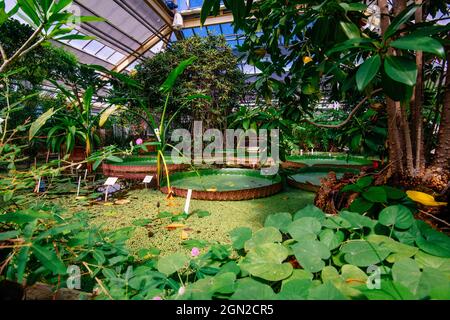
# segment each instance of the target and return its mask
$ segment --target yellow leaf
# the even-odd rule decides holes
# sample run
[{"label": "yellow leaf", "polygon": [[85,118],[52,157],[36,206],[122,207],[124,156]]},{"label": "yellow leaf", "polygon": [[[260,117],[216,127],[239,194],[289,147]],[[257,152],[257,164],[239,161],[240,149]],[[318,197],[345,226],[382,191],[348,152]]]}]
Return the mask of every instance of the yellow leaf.
[{"label": "yellow leaf", "polygon": [[189,237],[188,232],[187,232],[183,230],[182,229],[180,237],[182,241],[183,240],[187,240]]},{"label": "yellow leaf", "polygon": [[407,196],[414,201],[422,204],[428,206],[445,206],[448,204],[445,202],[439,202],[435,201],[434,197],[428,194],[422,192],[410,190],[409,190],[407,191],[406,192]]},{"label": "yellow leaf", "polygon": [[303,59],[303,63],[306,64],[313,61],[313,60],[312,58],[308,56],[304,56]]},{"label": "yellow leaf", "polygon": [[117,110],[122,107],[119,105],[112,105],[104,110],[100,116],[99,125],[101,127],[105,124],[109,117]]}]

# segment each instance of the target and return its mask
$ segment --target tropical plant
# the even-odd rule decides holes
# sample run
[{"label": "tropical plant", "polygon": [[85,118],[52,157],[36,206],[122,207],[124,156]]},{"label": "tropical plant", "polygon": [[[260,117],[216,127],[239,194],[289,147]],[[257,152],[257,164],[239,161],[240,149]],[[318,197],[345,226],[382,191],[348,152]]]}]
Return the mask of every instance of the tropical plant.
[{"label": "tropical plant", "polygon": [[[375,31],[377,26],[365,27],[372,10],[363,1],[294,1],[282,2],[274,0],[262,1],[224,1],[225,6],[232,11],[235,27],[245,31],[245,40],[241,50],[247,51],[249,62],[255,64],[262,72],[258,79],[267,84],[262,87],[267,95],[274,95],[281,100],[289,98],[285,105],[299,116],[299,120],[308,119],[309,101],[301,97],[318,95],[322,88],[328,88],[330,99],[349,102],[355,106],[343,122],[336,125],[319,125],[323,127],[339,129],[349,122],[356,113],[374,100],[382,99],[386,105],[390,169],[387,173],[397,177],[423,176],[426,166],[423,145],[424,139],[422,109],[424,77],[423,65],[447,59],[443,44],[448,37],[448,26],[436,24],[441,19],[436,15],[439,10],[444,16],[448,16],[448,8],[443,0],[432,3],[417,1],[407,7],[407,0],[395,0],[390,7],[385,0],[377,1],[380,17],[379,33]],[[448,145],[449,115],[448,108],[442,109],[434,167],[448,169],[449,149],[443,146]],[[201,17],[203,23],[210,13],[217,14],[219,9],[219,0],[204,1]],[[272,78],[273,74],[286,75],[282,83]],[[447,102],[450,92],[446,90],[445,97]],[[292,101],[297,102],[297,107],[293,108]],[[438,184],[437,188],[442,188],[443,184]]]}]

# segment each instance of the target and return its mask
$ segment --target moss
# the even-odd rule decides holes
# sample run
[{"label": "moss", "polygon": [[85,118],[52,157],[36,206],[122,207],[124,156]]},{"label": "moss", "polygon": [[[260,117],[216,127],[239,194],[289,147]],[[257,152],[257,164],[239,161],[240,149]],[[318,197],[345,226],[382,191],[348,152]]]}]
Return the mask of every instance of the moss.
[{"label": "moss", "polygon": [[[133,225],[133,221],[140,219],[153,219],[149,226],[143,227],[137,227],[134,233],[128,242],[131,254],[136,254],[139,249],[157,247],[164,254],[180,251],[189,252],[181,244],[181,229],[169,231],[164,227],[171,223],[171,218],[157,219],[158,213],[157,203],[160,204],[159,212],[167,211],[177,215],[183,211],[185,198],[174,198],[169,201],[160,191],[143,189],[130,191],[127,195],[127,199],[131,200],[129,204],[106,206],[101,203],[87,207],[81,204],[76,205],[73,198],[60,199],[61,204],[66,207],[72,212],[87,211],[91,214],[93,224],[99,224],[109,231]],[[211,212],[209,216],[199,218],[195,213],[182,222],[188,231],[189,239],[196,239],[211,242],[217,241],[223,243],[230,243],[228,232],[237,227],[248,227],[255,231],[262,227],[267,215],[277,212],[294,212],[313,202],[314,194],[309,192],[290,189],[271,197],[245,201],[212,201],[192,200],[190,211],[205,210]]]}]

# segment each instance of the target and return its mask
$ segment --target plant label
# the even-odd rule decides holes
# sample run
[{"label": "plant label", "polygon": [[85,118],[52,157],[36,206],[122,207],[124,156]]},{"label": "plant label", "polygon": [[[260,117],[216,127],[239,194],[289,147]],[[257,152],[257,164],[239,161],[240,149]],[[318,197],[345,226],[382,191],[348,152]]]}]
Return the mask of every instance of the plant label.
[{"label": "plant label", "polygon": [[81,180],[81,176],[79,176],[78,179],[77,193],[77,197],[79,197],[80,192]]},{"label": "plant label", "polygon": [[112,185],[116,184],[116,183],[118,179],[117,177],[108,177],[104,184],[104,185],[108,186],[112,186]]},{"label": "plant label", "polygon": [[76,170],[79,170],[82,166],[82,164],[79,164],[76,168]]},{"label": "plant label", "polygon": [[185,204],[184,211],[187,214],[189,214],[189,210],[190,204],[192,193],[192,189],[188,189],[188,191]]},{"label": "plant label", "polygon": [[148,176],[150,175],[146,176],[145,177],[143,181],[143,183],[150,183],[152,181],[153,177],[154,176]]},{"label": "plant label", "polygon": [[154,130],[155,134],[158,141],[159,142],[161,142],[159,129],[157,128],[155,129]]}]

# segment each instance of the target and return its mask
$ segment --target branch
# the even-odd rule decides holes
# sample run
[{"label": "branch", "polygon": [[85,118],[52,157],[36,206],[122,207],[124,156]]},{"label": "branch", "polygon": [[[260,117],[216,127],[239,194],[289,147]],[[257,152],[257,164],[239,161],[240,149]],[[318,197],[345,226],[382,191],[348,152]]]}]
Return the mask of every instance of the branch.
[{"label": "branch", "polygon": [[3,60],[4,61],[8,60],[7,57],[6,53],[1,43],[0,44],[0,53]]},{"label": "branch", "polygon": [[21,47],[22,48],[18,49],[10,59],[4,61],[0,68],[0,73],[2,73],[6,68],[11,63],[18,58],[25,52],[25,53],[29,51],[27,49],[40,33],[43,30],[44,26],[40,25],[29,38]]},{"label": "branch", "polygon": [[373,95],[383,90],[380,88],[375,90],[371,93],[371,94],[367,96],[355,106],[355,107],[350,113],[348,117],[344,121],[339,124],[335,125],[329,125],[316,123],[311,120],[307,119],[306,119],[301,120],[310,124],[318,127],[327,128],[337,129],[342,127],[346,125],[352,118],[363,104]]}]

